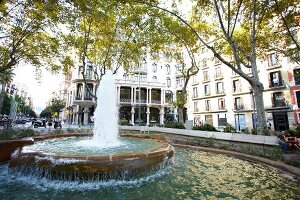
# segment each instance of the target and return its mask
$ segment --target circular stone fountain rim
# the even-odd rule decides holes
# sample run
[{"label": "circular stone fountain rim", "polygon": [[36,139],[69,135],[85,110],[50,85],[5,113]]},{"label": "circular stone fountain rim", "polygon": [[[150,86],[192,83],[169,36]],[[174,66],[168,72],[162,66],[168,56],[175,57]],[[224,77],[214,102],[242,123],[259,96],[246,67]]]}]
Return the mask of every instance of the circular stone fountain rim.
[{"label": "circular stone fountain rim", "polygon": [[[74,159],[78,160],[97,161],[107,161],[107,160],[111,161],[118,160],[130,159],[139,158],[145,158],[173,151],[173,147],[169,144],[161,140],[161,138],[155,138],[156,135],[151,136],[147,135],[143,135],[139,134],[140,135],[128,134],[124,134],[120,136],[127,137],[129,137],[143,139],[148,140],[146,139],[154,140],[164,145],[158,149],[151,151],[147,153],[138,153],[118,154],[114,154],[107,156],[108,155],[96,156],[90,156],[58,155],[53,155],[43,152],[36,151],[34,152],[28,152],[24,153],[24,152],[20,153],[24,156],[29,155],[34,155],[42,157],[46,157],[49,156],[55,159]],[[74,133],[70,134],[65,134],[47,135],[34,137],[34,142],[39,141],[58,138],[73,137],[82,137],[91,136],[94,134],[77,133]]]}]

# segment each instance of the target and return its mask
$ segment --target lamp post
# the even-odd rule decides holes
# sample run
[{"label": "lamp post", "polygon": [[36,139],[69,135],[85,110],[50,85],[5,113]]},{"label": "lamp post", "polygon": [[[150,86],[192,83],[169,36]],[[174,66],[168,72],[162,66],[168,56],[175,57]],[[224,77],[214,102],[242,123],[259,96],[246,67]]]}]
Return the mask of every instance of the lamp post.
[{"label": "lamp post", "polygon": [[141,80],[140,73],[140,65],[138,62],[138,74],[139,88],[139,101],[138,114],[139,126],[141,126],[141,86],[140,83],[141,85],[141,81],[140,78]]}]

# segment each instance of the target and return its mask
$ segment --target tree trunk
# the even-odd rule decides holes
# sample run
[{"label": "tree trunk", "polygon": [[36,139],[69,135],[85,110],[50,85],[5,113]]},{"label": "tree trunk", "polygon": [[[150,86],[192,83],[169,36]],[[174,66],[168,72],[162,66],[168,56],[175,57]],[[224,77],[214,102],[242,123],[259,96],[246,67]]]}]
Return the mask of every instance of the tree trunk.
[{"label": "tree trunk", "polygon": [[178,106],[177,110],[178,116],[179,120],[178,118],[179,124],[183,124],[184,123],[183,114],[183,108],[179,108]]},{"label": "tree trunk", "polygon": [[263,134],[266,129],[266,121],[264,105],[263,93],[263,89],[259,88],[261,87],[254,86],[253,91],[254,89],[254,97],[256,105],[257,114],[256,115],[257,117],[256,126],[258,134]]}]

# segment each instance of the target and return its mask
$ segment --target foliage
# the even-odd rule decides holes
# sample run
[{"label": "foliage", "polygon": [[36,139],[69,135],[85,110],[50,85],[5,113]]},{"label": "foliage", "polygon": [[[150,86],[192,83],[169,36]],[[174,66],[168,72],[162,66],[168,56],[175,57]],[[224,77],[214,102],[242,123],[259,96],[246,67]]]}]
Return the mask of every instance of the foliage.
[{"label": "foliage", "polygon": [[209,131],[218,131],[213,125],[209,124],[203,124],[199,126],[194,126],[193,129],[194,130]]},{"label": "foliage", "polygon": [[257,129],[253,128],[255,129],[251,129],[251,134],[253,135],[257,135],[258,133]]},{"label": "foliage", "polygon": [[288,132],[292,133],[295,137],[300,138],[300,126],[298,124],[294,127],[296,128],[292,128],[288,130]]},{"label": "foliage", "polygon": [[53,116],[58,115],[59,111],[65,107],[65,102],[63,100],[57,99],[52,99],[51,104],[46,107],[40,114],[40,117],[43,118],[48,118]]},{"label": "foliage", "polygon": [[74,133],[75,131],[75,130],[71,128],[67,128],[67,132],[70,133]]},{"label": "foliage", "polygon": [[42,118],[48,118],[52,116],[52,112],[49,107],[46,107],[40,114],[39,116]]},{"label": "foliage", "polygon": [[120,120],[120,125],[128,125],[129,124],[128,120],[124,119],[126,120]]},{"label": "foliage", "polygon": [[226,126],[223,131],[225,132],[232,133],[236,133],[237,132],[235,128],[230,124],[227,123]]},{"label": "foliage", "polygon": [[184,124],[178,123],[165,123],[164,126],[166,128],[182,129],[186,129],[185,128]]},{"label": "foliage", "polygon": [[3,130],[3,133],[0,134],[0,140],[8,140],[18,138],[30,137],[38,135],[38,133],[33,130],[29,128],[30,129],[11,129]]},{"label": "foliage", "polygon": [[1,112],[1,114],[4,114],[9,115],[10,113],[11,101],[11,97],[5,93],[4,96],[3,102],[3,106]]},{"label": "foliage", "polygon": [[250,132],[249,128],[245,127],[247,128],[243,128],[241,131],[241,132],[246,134],[250,134]]}]

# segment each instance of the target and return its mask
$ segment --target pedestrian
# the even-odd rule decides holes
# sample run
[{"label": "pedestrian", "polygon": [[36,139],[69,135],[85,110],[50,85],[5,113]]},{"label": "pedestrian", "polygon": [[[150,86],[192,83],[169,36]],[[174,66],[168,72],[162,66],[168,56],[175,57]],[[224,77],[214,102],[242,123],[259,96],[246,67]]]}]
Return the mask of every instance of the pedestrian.
[{"label": "pedestrian", "polygon": [[49,131],[51,129],[52,123],[52,119],[50,117],[48,121],[48,125]]}]

